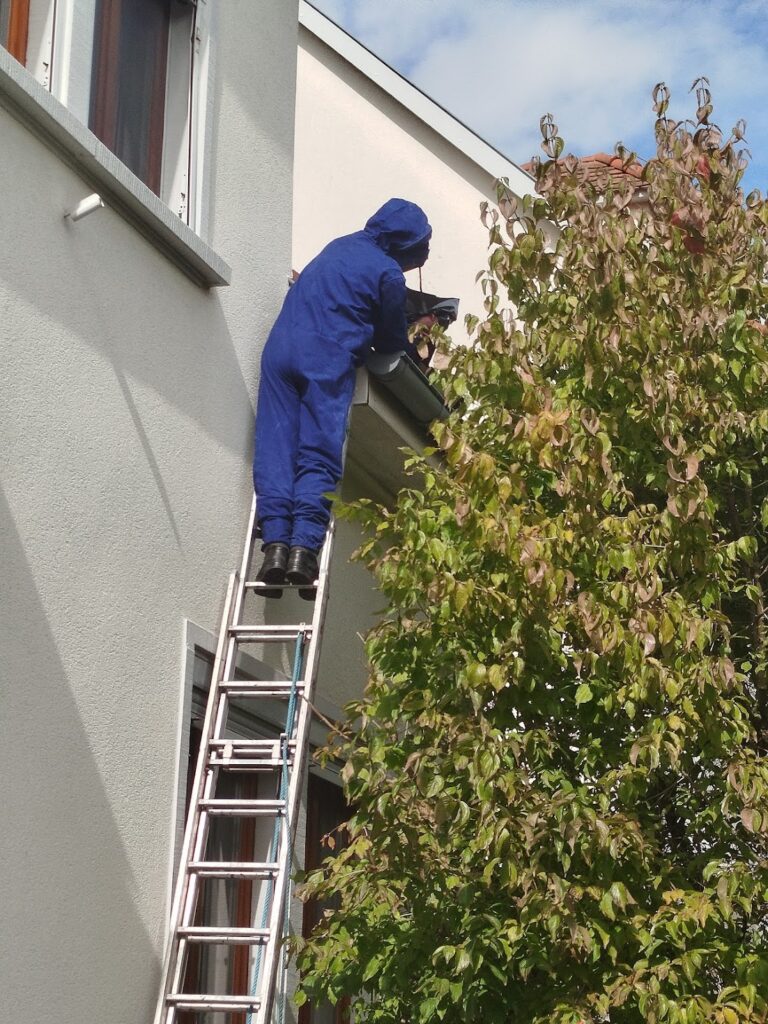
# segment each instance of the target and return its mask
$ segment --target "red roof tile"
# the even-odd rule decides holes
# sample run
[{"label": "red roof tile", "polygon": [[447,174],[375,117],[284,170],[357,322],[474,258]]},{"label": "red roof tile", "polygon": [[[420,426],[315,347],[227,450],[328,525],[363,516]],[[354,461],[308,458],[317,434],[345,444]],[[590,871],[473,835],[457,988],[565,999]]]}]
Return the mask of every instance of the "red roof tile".
[{"label": "red roof tile", "polygon": [[[635,188],[641,187],[643,165],[638,161],[627,164],[620,157],[601,152],[576,159],[586,181],[594,185],[604,187],[609,184],[618,185],[629,182]],[[532,163],[522,164],[522,169],[530,172],[532,168]]]}]

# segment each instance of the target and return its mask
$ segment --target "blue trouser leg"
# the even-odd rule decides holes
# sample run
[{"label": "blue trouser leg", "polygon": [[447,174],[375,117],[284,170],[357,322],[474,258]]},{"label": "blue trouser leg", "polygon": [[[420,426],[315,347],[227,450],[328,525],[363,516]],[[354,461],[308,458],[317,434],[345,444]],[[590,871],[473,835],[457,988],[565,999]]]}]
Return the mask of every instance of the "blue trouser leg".
[{"label": "blue trouser leg", "polygon": [[314,373],[303,382],[295,468],[294,501],[294,516],[291,543],[315,550],[319,549],[323,541],[330,515],[330,501],[322,495],[334,490],[342,476],[342,456],[349,410],[354,388],[354,368],[345,364],[336,375],[329,366],[322,374]]},{"label": "blue trouser leg", "polygon": [[257,407],[253,476],[257,502],[257,513],[262,532],[263,543],[281,542],[290,543],[293,525],[295,463],[301,402],[296,382],[291,379],[289,368],[283,365],[280,350],[273,351],[268,344],[264,351]]}]

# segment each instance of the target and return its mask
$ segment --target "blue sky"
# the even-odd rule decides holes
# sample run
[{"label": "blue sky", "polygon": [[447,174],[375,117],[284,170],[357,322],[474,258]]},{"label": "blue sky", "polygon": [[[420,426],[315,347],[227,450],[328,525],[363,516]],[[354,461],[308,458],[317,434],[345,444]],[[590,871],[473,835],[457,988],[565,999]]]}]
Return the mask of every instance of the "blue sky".
[{"label": "blue sky", "polygon": [[679,118],[693,115],[695,100],[688,92],[695,77],[709,77],[715,105],[714,119],[726,133],[740,117],[747,121],[746,145],[753,157],[744,187],[766,190],[768,180],[768,0],[310,0],[317,7],[518,164],[539,153],[538,120],[543,113],[552,112],[568,149],[580,155],[611,150],[619,140],[645,158],[653,154],[653,116],[650,93],[655,83],[664,80],[672,91],[671,115]]}]

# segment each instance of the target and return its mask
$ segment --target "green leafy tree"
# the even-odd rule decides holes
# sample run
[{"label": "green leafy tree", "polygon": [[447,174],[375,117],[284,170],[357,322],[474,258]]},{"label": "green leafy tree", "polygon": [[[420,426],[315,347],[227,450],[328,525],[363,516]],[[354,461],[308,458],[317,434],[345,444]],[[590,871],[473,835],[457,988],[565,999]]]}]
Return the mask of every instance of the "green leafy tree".
[{"label": "green leafy tree", "polygon": [[543,121],[545,159],[535,164],[538,197],[519,204],[502,186],[497,206],[486,210],[491,242],[484,319],[472,326],[473,344],[453,352],[443,387],[459,408],[436,431],[442,464],[411,457],[422,484],[402,493],[395,509],[357,508],[372,533],[361,553],[373,569],[390,611],[366,642],[373,671],[363,699],[352,710],[356,726],[338,744],[347,796],[356,809],[343,850],[307,882],[307,894],[339,901],[299,957],[309,997],[352,995],[357,1021],[554,1024],[653,1022],[739,1024],[768,1021],[768,350],[762,325],[767,313],[768,206],[757,192],[744,197],[740,125],[727,140],[711,122],[712,102],[702,79],[693,122],[668,120],[666,88],[655,89],[657,156],[644,165],[640,191],[589,185],[577,160],[561,157],[562,143],[550,118]]}]

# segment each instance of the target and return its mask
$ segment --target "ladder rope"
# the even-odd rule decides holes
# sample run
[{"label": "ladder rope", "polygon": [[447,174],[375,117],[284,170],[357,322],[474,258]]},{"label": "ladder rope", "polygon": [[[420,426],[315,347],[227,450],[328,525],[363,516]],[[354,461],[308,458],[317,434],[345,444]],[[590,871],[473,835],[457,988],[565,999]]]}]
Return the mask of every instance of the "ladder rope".
[{"label": "ladder rope", "polygon": [[[285,822],[286,834],[290,835],[289,809],[287,802],[289,783],[288,761],[289,755],[289,742],[293,733],[298,694],[298,683],[301,676],[306,631],[301,627],[296,638],[291,686],[286,715],[285,729],[281,737],[282,759],[279,799],[285,801]],[[263,947],[259,946],[256,951],[252,975],[250,995],[255,998],[258,988],[262,961]],[[265,929],[268,923],[274,883],[270,877],[266,882],[267,887],[262,912],[261,928]],[[281,824],[278,816],[274,825],[269,858],[270,862],[277,862]],[[278,1016],[279,1024],[283,1024],[287,994],[287,985],[284,980]],[[286,893],[284,924],[284,934],[289,921],[290,909],[291,885],[289,877]],[[247,1024],[252,1024],[253,1013],[249,1010],[247,1016]],[[287,968],[287,963],[283,952],[283,974]]]}]

